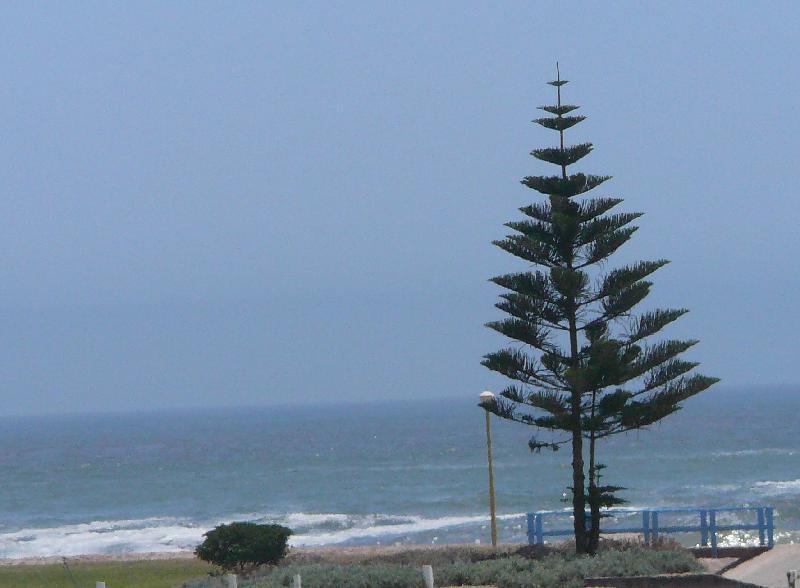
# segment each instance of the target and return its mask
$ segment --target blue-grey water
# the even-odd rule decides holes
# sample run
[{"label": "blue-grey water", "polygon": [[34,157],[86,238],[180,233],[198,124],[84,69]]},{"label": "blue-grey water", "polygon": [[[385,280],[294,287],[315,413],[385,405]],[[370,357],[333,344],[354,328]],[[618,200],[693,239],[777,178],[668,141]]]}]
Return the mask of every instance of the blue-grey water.
[{"label": "blue-grey water", "polygon": [[[475,542],[488,540],[486,451],[483,414],[471,398],[313,407],[198,410],[153,413],[0,418],[0,558],[136,551],[172,551],[192,548],[212,525],[233,520],[277,521],[293,528],[295,545]],[[702,506],[774,504],[779,540],[791,540],[800,526],[800,388],[736,390],[720,387],[686,403],[685,409],[649,430],[615,438],[601,445],[600,460],[607,464],[606,482],[622,485],[630,506]],[[493,419],[495,470],[501,541],[525,540],[525,511],[563,508],[562,495],[571,481],[568,451],[529,453],[526,444],[531,432],[526,426]],[[741,533],[728,539],[748,541]]]}]

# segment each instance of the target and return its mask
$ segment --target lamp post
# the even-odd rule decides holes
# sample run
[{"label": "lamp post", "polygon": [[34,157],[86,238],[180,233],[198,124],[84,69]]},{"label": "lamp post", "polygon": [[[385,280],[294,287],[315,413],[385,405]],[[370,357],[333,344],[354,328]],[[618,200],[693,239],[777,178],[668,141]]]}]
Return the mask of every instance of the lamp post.
[{"label": "lamp post", "polygon": [[495,395],[490,391],[485,391],[480,394],[480,405],[485,409],[485,424],[487,439],[488,472],[489,486],[489,500],[491,523],[491,539],[493,548],[497,546],[497,530],[496,519],[495,498],[492,455],[492,446],[490,420],[490,412],[487,407],[495,401]]}]

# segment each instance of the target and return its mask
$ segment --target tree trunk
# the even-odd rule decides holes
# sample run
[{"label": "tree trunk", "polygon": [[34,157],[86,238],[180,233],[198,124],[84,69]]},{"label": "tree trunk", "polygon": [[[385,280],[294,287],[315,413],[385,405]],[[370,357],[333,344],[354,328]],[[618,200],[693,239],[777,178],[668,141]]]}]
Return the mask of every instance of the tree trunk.
[{"label": "tree trunk", "polygon": [[[581,386],[576,380],[572,385],[571,398],[572,436],[573,499],[573,510],[576,553],[581,554],[586,553],[588,548],[585,520],[585,481],[583,455],[581,412]],[[577,370],[579,362],[577,318],[577,306],[575,298],[570,300],[571,306],[569,313],[569,329],[571,364],[572,368]],[[560,151],[564,153],[564,131],[560,128]],[[573,270],[574,250],[568,259],[567,266],[569,270]],[[562,179],[567,180],[568,176],[565,163],[561,164]],[[561,107],[561,93],[559,84],[557,88],[557,105]],[[557,79],[560,80],[560,72],[557,65]]]},{"label": "tree trunk", "polygon": [[[573,422],[572,427],[572,434],[573,504],[574,529],[576,548],[576,553],[581,554],[587,553],[588,544],[585,521],[585,480],[583,454],[581,416],[581,393],[577,381],[573,386],[571,397],[571,409]],[[572,364],[575,369],[579,365],[576,318],[574,312],[569,320],[569,328]]]},{"label": "tree trunk", "polygon": [[[582,436],[579,424],[577,427],[573,427],[572,438],[572,449],[573,457],[572,461],[573,475],[573,507],[574,529],[576,548],[576,553],[581,554],[587,553],[587,541],[585,521],[585,492],[584,488],[585,478],[583,467],[582,442]],[[573,396],[573,407],[575,405]]]},{"label": "tree trunk", "polygon": [[[591,432],[589,451],[589,502],[591,518],[591,526],[588,539],[588,553],[593,555],[596,554],[599,546],[600,526],[601,517],[600,508],[600,499],[597,482],[597,471],[595,467],[595,431]],[[592,416],[594,416],[594,396],[593,401]]]}]

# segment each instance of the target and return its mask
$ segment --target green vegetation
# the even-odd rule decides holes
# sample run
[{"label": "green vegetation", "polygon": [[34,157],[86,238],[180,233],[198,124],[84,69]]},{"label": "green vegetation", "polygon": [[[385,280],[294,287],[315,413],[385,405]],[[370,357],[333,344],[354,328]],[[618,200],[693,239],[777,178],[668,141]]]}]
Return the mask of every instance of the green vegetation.
[{"label": "green vegetation", "polygon": [[[453,551],[448,555],[456,558],[444,562],[442,553],[417,550],[408,557],[389,556],[388,562],[372,557],[370,563],[345,563],[334,561],[310,563],[285,563],[239,580],[240,588],[275,588],[291,586],[293,575],[301,574],[304,588],[320,588],[334,586],[338,588],[420,588],[424,586],[420,566],[425,562],[433,564],[437,586],[492,585],[502,588],[523,588],[582,587],[584,577],[644,575],[698,571],[702,568],[690,553],[672,544],[655,549],[632,543],[621,543],[594,556],[576,555],[571,548],[540,550],[530,555],[535,559],[509,554],[487,559],[472,559],[490,557],[488,553],[480,554]],[[189,581],[185,588],[217,588],[225,586],[218,577]],[[402,559],[408,563],[395,563]]]},{"label": "green vegetation", "polygon": [[212,566],[194,559],[173,559],[171,560],[149,560],[122,562],[108,562],[90,563],[79,562],[69,563],[70,577],[62,564],[0,566],[0,588],[53,588],[94,587],[96,581],[104,581],[109,588],[178,588],[189,579],[206,575],[214,570]]},{"label": "green vegetation", "polygon": [[[669,540],[653,548],[634,542],[613,542],[594,557],[576,555],[569,545],[553,548],[536,546],[519,549],[516,553],[506,545],[497,555],[488,549],[468,546],[454,546],[432,549],[412,549],[383,554],[340,553],[335,550],[322,556],[316,553],[293,553],[279,565],[265,567],[248,577],[240,577],[240,588],[273,588],[290,586],[293,574],[302,574],[304,588],[415,588],[423,586],[420,566],[427,563],[434,566],[437,585],[488,584],[506,588],[582,587],[584,577],[615,575],[641,575],[698,571],[700,566],[689,552]],[[61,564],[0,566],[0,588],[66,588],[93,586],[96,581],[105,581],[109,588],[225,588],[220,569],[193,559],[173,559],[120,562],[73,562],[69,564],[71,577]]]},{"label": "green vegetation", "polygon": [[200,559],[221,567],[226,570],[241,570],[267,564],[276,564],[285,557],[287,550],[287,541],[292,532],[288,528],[274,524],[260,524],[249,522],[232,522],[234,523],[220,525],[204,534],[205,540],[196,548],[195,553]]},{"label": "green vegetation", "polygon": [[[584,195],[604,183],[610,176],[568,172],[567,168],[592,152],[592,143],[565,146],[564,132],[586,118],[572,113],[580,107],[561,103],[561,92],[567,81],[559,78],[548,83],[556,88],[557,104],[539,108],[550,115],[532,121],[559,134],[557,146],[533,150],[532,157],[558,167],[557,175],[524,177],[522,184],[540,193],[544,200],[519,208],[526,218],[505,224],[514,233],[494,243],[536,269],[497,277],[492,280],[507,291],[496,306],[510,316],[486,325],[512,340],[512,346],[486,355],[482,364],[516,382],[483,407],[504,418],[535,427],[544,437],[533,437],[529,443],[531,450],[558,449],[562,444],[571,446],[572,480],[572,503],[576,552],[595,553],[600,537],[601,508],[622,502],[615,494],[621,487],[601,484],[600,475],[604,466],[596,461],[596,443],[605,437],[647,427],[678,410],[681,402],[713,385],[718,379],[690,373],[698,364],[678,357],[698,342],[694,340],[669,340],[652,343],[649,338],[686,313],[687,309],[654,309],[634,316],[634,309],[651,291],[650,274],[667,264],[668,260],[641,261],[613,269],[606,268],[608,258],[630,239],[637,227],[631,225],[642,213],[608,213],[623,200],[609,197],[588,198]],[[588,506],[591,517],[587,529],[584,513]]]}]

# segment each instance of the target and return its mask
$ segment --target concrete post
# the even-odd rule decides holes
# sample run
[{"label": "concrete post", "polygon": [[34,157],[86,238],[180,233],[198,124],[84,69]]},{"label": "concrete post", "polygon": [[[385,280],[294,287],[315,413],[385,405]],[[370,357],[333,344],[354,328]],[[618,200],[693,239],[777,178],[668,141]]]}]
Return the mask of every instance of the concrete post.
[{"label": "concrete post", "polygon": [[434,580],[432,566],[428,565],[424,565],[422,568],[422,573],[426,588],[434,588]]}]

